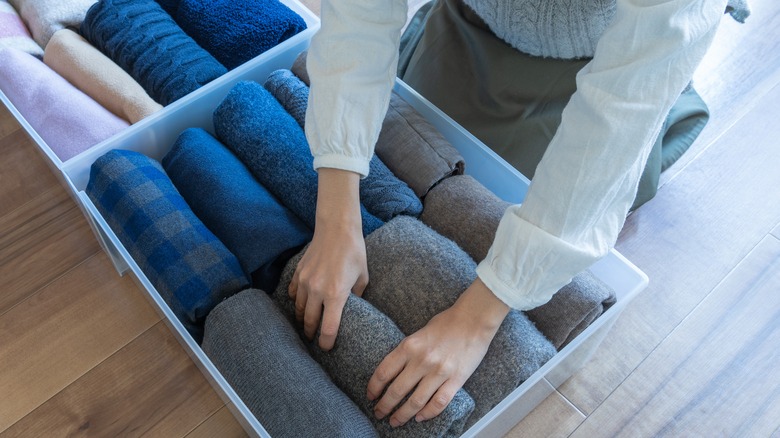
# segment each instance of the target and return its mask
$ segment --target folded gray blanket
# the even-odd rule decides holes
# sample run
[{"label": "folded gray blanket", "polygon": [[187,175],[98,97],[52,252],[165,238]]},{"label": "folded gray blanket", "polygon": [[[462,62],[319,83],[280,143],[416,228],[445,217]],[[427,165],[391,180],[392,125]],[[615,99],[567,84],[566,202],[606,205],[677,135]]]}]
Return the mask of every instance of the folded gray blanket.
[{"label": "folded gray blanket", "polygon": [[[361,409],[371,420],[381,437],[454,437],[460,435],[469,416],[474,408],[474,401],[464,389],[458,391],[449,406],[438,417],[419,423],[413,420],[398,428],[391,428],[387,418],[378,421],[373,415],[373,410],[376,403],[368,400],[366,394],[368,381],[379,364],[403,339],[404,335],[391,319],[364,300],[354,295],[350,294],[343,312],[335,347],[326,353],[316,347],[316,339],[308,345],[310,352],[317,362],[321,364],[335,382]],[[288,318],[295,324],[294,304],[287,294],[287,288],[303,252],[291,259],[283,274],[282,278],[273,298]],[[302,327],[298,326],[298,332],[303,335]]]},{"label": "folded gray blanket", "polygon": [[[510,204],[500,199],[472,177],[467,175],[449,177],[431,190],[425,200],[424,209],[421,220],[443,235],[453,240],[475,260],[480,261],[485,258],[492,243],[501,218]],[[540,331],[559,349],[563,347],[586,328],[615,302],[615,291],[588,271],[584,271],[573,278],[572,282],[557,292],[549,302],[526,313]]]},{"label": "folded gray blanket", "polygon": [[[424,198],[428,191],[443,179],[452,175],[463,174],[465,165],[462,156],[431,124],[397,94],[393,91],[390,102],[374,152],[394,174],[412,188],[419,198]],[[306,51],[298,56],[291,70],[305,83],[309,85],[305,62]]]},{"label": "folded gray blanket", "polygon": [[[424,327],[432,317],[451,306],[476,277],[476,266],[472,259],[455,244],[416,219],[408,217],[397,217],[365,238],[370,281],[363,295],[365,299],[391,318],[407,336]],[[502,323],[483,360],[463,387],[475,401],[475,409],[467,424],[467,428],[477,421],[536,371],[556,353],[554,346],[538,331],[522,312],[512,310]]]},{"label": "folded gray blanket", "polygon": [[292,327],[265,292],[251,288],[220,303],[209,315],[206,321],[202,348],[264,428],[274,437],[369,437],[377,435],[371,424],[350,399],[336,387],[324,371],[309,355]]}]

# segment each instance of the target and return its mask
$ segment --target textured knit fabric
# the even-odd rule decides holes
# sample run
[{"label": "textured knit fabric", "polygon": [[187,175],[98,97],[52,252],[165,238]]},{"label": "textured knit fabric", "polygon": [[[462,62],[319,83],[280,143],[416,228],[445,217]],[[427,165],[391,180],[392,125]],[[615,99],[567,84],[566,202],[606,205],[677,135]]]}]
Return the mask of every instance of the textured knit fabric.
[{"label": "textured knit fabric", "polygon": [[88,10],[97,0],[9,0],[19,13],[31,32],[34,39],[40,46],[45,48],[52,35],[57,31],[64,28],[78,29]]},{"label": "textured knit fabric", "polygon": [[[616,17],[600,39],[593,59],[577,74],[577,90],[565,105],[560,124],[545,153],[522,205],[514,205],[506,211],[488,256],[478,267],[479,277],[498,298],[515,309],[531,309],[544,303],[574,276],[608,253],[616,240],[632,202],[647,157],[668,112],[689,81],[712,41],[727,4],[726,0],[670,0],[656,3],[617,0]],[[314,156],[327,161],[329,167],[349,170],[367,168],[374,137],[386,109],[396,69],[400,31],[406,19],[406,0],[342,0],[337,4],[322,3],[322,28],[312,39],[306,63],[312,81],[306,128],[318,132],[308,137]],[[432,82],[462,73],[465,61],[480,67],[450,89],[441,80],[438,89],[453,93],[479,91],[484,83],[493,87],[518,81],[514,72],[506,73],[501,64],[519,53],[487,31],[466,33],[475,43],[488,36],[514,51],[512,55],[496,58],[486,57],[477,45],[463,45],[451,27],[445,34],[429,34],[427,25],[419,46],[431,49],[413,56],[424,61],[417,66]],[[443,67],[441,48],[451,42],[463,48],[452,50],[455,67]],[[428,23],[445,8],[454,6],[453,2],[441,0],[433,8]],[[505,115],[491,118],[496,123],[513,116]],[[364,10],[372,10],[372,21],[365,20]],[[459,101],[460,109],[473,104]],[[482,115],[475,108],[471,116]]]},{"label": "textured knit fabric", "polygon": [[573,278],[571,282],[553,295],[550,301],[543,305],[534,309],[526,311],[526,315],[535,325],[553,344],[559,350],[563,348],[584,330],[616,302],[615,291],[588,271],[584,271]]},{"label": "textured knit fabric", "polygon": [[[420,219],[439,233],[457,243],[474,261],[480,261],[485,258],[493,241],[502,216],[510,204],[498,198],[472,177],[467,175],[450,177],[431,190],[425,200],[425,208]],[[534,309],[527,312],[529,319],[534,322],[538,330],[548,338],[556,348],[560,349],[586,328],[610,306],[614,303],[616,298],[614,290],[587,271],[575,275],[571,282],[555,293],[550,301]]]},{"label": "textured knit fabric", "polygon": [[102,0],[89,9],[81,29],[81,34],[96,47],[114,61],[140,83],[150,96],[163,105],[167,105],[222,75],[228,70],[183,32],[170,16],[153,0]]},{"label": "textured knit fabric", "polygon": [[[376,155],[370,161],[370,170],[368,175],[361,179],[359,188],[361,201],[368,211],[383,221],[387,221],[400,214],[418,216],[422,211],[422,204],[413,191],[402,181],[395,176]],[[265,88],[270,91],[282,105],[296,120],[301,127],[305,128],[305,115],[309,92],[308,86],[304,83],[290,70],[277,70],[271,74],[264,84]]]},{"label": "textured knit fabric", "polygon": [[[249,169],[261,184],[277,197],[287,207],[291,210],[308,226],[313,229],[315,222],[318,176],[312,165],[313,160],[304,133],[296,122],[273,96],[258,83],[250,82],[238,82],[214,112],[214,125],[217,136]],[[362,227],[365,236],[382,225],[382,221],[369,213],[361,203]]]},{"label": "textured knit fabric", "polygon": [[68,29],[62,29],[54,34],[46,47],[44,58],[46,64],[74,85],[113,113],[130,123],[134,123],[162,109],[161,105],[154,101],[132,77],[78,34]]},{"label": "textured knit fabric", "polygon": [[176,20],[185,32],[230,70],[255,57],[307,28],[306,23],[300,16],[278,0],[180,0],[178,7]]},{"label": "textured knit fabric", "polygon": [[[425,326],[431,318],[451,306],[476,277],[474,261],[455,244],[414,218],[397,217],[366,238],[366,249],[370,281],[363,295],[365,299],[391,318],[407,336]],[[477,421],[555,355],[556,349],[534,326],[521,311],[512,310],[506,317],[495,336],[483,360],[464,386],[475,402],[474,414],[468,420],[467,427]]]},{"label": "textured knit fabric", "polygon": [[164,169],[193,211],[238,259],[244,271],[252,277],[253,286],[265,290],[274,290],[280,274],[288,259],[312,238],[312,232],[293,213],[279,203],[277,199],[255,179],[246,167],[224,146],[207,132],[199,128],[190,128],[180,135],[162,162]]},{"label": "textured knit fabric", "polygon": [[[461,155],[435,128],[397,94],[393,92],[390,97],[389,107],[383,121],[375,149],[376,154],[391,171],[395,175],[411,187],[418,197],[423,198],[431,188],[443,179],[449,176],[463,173],[465,164]],[[303,52],[297,57],[292,70],[303,82],[308,84],[309,77],[306,67],[307,52]],[[371,170],[372,163],[368,162]],[[325,168],[330,166],[323,164]]]},{"label": "textured knit fabric", "polygon": [[244,289],[249,284],[235,256],[211,233],[195,215],[178,192],[158,162],[136,152],[121,150],[112,150],[97,159],[92,166],[86,192],[101,214],[149,280],[196,341],[201,342],[204,319],[210,310],[222,300]]},{"label": "textured knit fabric", "polygon": [[14,49],[0,49],[0,88],[27,121],[61,160],[65,161],[92,146],[127,128],[128,124],[104,108],[53,71],[38,59],[24,52]]},{"label": "textured knit fabric", "polygon": [[348,397],[337,388],[325,372],[309,355],[295,331],[266,293],[260,290],[246,290],[220,303],[207,317],[202,348],[249,409],[272,437],[371,437],[377,434],[368,419]]},{"label": "textured knit fabric", "polygon": [[12,5],[6,0],[0,0],[0,49],[7,48],[14,48],[30,54],[39,58],[43,56],[43,50],[32,38],[29,31]]},{"label": "textured knit fabric", "polygon": [[[321,364],[335,382],[361,409],[370,419],[381,437],[458,437],[474,408],[474,401],[464,389],[459,390],[448,407],[437,417],[421,423],[412,420],[399,428],[391,428],[388,419],[378,420],[373,416],[373,410],[376,403],[367,400],[366,389],[371,376],[378,365],[403,339],[404,335],[391,319],[364,300],[351,293],[344,307],[336,343],[333,349],[325,353],[316,346],[316,340],[308,344],[310,352],[317,362]],[[295,315],[294,304],[287,294],[287,289],[302,253],[291,260],[284,272],[279,286],[273,296],[274,299],[291,322],[295,323]],[[299,323],[298,330],[302,336],[303,331]]]}]

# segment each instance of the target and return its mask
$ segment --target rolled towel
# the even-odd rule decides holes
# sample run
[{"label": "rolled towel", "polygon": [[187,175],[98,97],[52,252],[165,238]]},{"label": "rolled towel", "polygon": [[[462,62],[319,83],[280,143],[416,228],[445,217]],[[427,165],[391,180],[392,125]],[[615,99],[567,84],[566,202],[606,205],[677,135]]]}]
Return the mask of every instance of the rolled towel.
[{"label": "rolled towel", "polygon": [[6,0],[0,0],[0,49],[7,48],[14,48],[40,58],[43,56],[43,50],[32,38],[26,26],[12,5]]},{"label": "rolled towel", "polygon": [[[505,211],[511,204],[500,199],[469,175],[460,175],[446,179],[431,190],[425,200],[424,209],[421,220],[438,232],[454,241],[470,255],[473,260],[480,261],[485,258],[493,241],[500,221]],[[563,347],[586,328],[615,302],[615,293],[613,289],[594,276],[588,271],[584,271],[573,278],[571,283],[559,290],[549,302],[526,313],[529,318],[544,335],[559,349]]]},{"label": "rolled towel", "polygon": [[251,276],[254,287],[266,290],[274,290],[282,270],[289,259],[311,240],[312,232],[290,211],[279,203],[277,199],[255,179],[246,167],[227,148],[201,128],[189,128],[182,133],[162,161],[163,167],[192,210],[238,259],[245,273]]},{"label": "rolled towel", "polygon": [[101,106],[85,94],[77,89],[38,59],[24,52],[14,49],[0,49],[0,88],[27,121],[61,160],[65,161],[128,127],[128,123],[122,120]]},{"label": "rolled towel", "polygon": [[54,34],[46,47],[44,58],[46,64],[78,88],[116,115],[132,124],[162,109],[161,105],[154,101],[132,77],[78,34],[68,29],[62,29]]},{"label": "rolled towel", "polygon": [[272,437],[376,437],[376,432],[367,418],[347,396],[337,388],[322,368],[310,357],[296,332],[264,291],[249,289],[222,302],[211,311],[206,320],[202,348],[249,409]]},{"label": "rolled towel", "polygon": [[[387,221],[400,214],[419,216],[422,211],[422,204],[413,191],[393,174],[375,154],[369,162],[369,174],[359,182],[360,198],[368,211],[383,221]],[[293,117],[303,129],[305,125],[305,115],[308,101],[309,89],[301,80],[290,71],[281,69],[274,72],[269,76],[264,85]]]},{"label": "rolled towel", "polygon": [[79,29],[88,10],[97,0],[9,0],[19,13],[30,30],[34,39],[40,46],[45,48],[53,34],[59,30],[66,28]]},{"label": "rolled towel", "polygon": [[229,69],[233,69],[306,29],[306,22],[297,14],[278,0],[181,0],[178,5],[176,20],[185,32]]},{"label": "rolled towel", "polygon": [[[365,299],[391,318],[407,336],[425,326],[431,318],[451,306],[476,277],[476,264],[457,245],[414,218],[399,216],[386,224],[366,238],[366,247],[370,282],[363,295]],[[474,398],[475,408],[465,427],[470,427],[556,354],[555,348],[534,326],[522,312],[511,310],[500,326],[481,363],[463,387]]]},{"label": "rolled towel", "polygon": [[86,192],[101,214],[158,292],[196,341],[201,342],[203,323],[209,311],[224,299],[246,288],[248,283],[235,256],[211,233],[195,215],[178,192],[158,162],[137,152],[121,150],[112,150],[97,159],[92,165]]},{"label": "rolled towel", "polygon": [[228,70],[183,32],[170,16],[153,0],[101,0],[88,10],[80,31],[87,40],[131,75],[156,102],[167,105],[186,95],[222,75]]},{"label": "rolled towel", "polygon": [[571,282],[554,294],[550,301],[539,307],[525,312],[529,318],[536,326],[554,345],[559,350],[567,345],[580,334],[616,302],[616,295],[613,289],[596,277],[589,271],[584,271],[573,278]]},{"label": "rolled towel", "polygon": [[[336,343],[333,349],[325,353],[316,346],[316,339],[308,344],[309,351],[316,361],[320,363],[333,380],[360,408],[372,422],[381,437],[452,437],[459,436],[474,407],[474,401],[464,389],[458,391],[449,406],[438,417],[419,423],[413,420],[398,428],[390,427],[388,419],[378,420],[372,415],[376,402],[370,402],[366,396],[368,381],[379,364],[405,337],[392,320],[364,300],[351,293],[344,307]],[[292,259],[286,268],[273,298],[290,321],[296,325],[294,304],[287,294],[287,288],[303,252]],[[302,335],[303,331],[298,323],[298,332]]]},{"label": "rolled towel", "polygon": [[[462,156],[435,128],[397,94],[392,92],[390,102],[374,152],[392,172],[396,176],[410,186],[419,198],[423,198],[433,186],[449,176],[463,174],[465,166]],[[302,52],[292,66],[292,70],[304,83],[309,84],[305,61],[307,52]]]},{"label": "rolled towel", "polygon": [[[217,137],[246,165],[256,178],[263,185],[310,227],[314,229],[316,207],[318,176],[313,167],[313,159],[303,131],[275,98],[258,83],[244,81],[237,83],[214,112],[214,124]],[[382,225],[382,221],[369,213],[361,203],[362,227],[365,236]]]}]

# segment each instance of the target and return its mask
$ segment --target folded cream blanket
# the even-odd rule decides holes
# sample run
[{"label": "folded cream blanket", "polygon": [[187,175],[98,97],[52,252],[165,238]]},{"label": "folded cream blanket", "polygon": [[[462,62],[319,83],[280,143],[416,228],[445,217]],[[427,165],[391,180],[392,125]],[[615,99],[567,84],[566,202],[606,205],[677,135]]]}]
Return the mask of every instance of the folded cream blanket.
[{"label": "folded cream blanket", "polygon": [[153,100],[137,82],[125,71],[78,34],[68,29],[61,29],[54,34],[45,49],[44,62],[55,71],[113,113],[130,123],[134,123],[157,111],[161,110],[162,106]]},{"label": "folded cream blanket", "polygon": [[41,47],[45,47],[55,32],[66,27],[78,29],[83,21],[87,11],[97,0],[9,0],[19,13],[31,32],[34,39]]}]

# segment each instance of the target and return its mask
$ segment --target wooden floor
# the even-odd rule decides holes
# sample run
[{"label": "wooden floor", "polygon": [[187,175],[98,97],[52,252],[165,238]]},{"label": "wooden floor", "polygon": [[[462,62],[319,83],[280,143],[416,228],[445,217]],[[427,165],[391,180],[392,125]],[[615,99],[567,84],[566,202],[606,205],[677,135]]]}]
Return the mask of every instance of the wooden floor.
[{"label": "wooden floor", "polygon": [[[664,175],[658,195],[629,218],[617,248],[650,276],[651,284],[626,310],[592,360],[511,431],[509,436],[699,436],[780,437],[780,169],[780,4],[775,0],[750,0],[754,13],[744,26],[724,18],[716,43],[696,75],[695,85],[713,111],[709,125],[692,149]],[[85,220],[18,124],[3,107],[0,111],[0,423],[0,437],[98,436],[135,435],[206,437],[243,436],[242,430],[132,281],[118,276],[99,248]],[[318,0],[305,2],[318,12]]]}]

